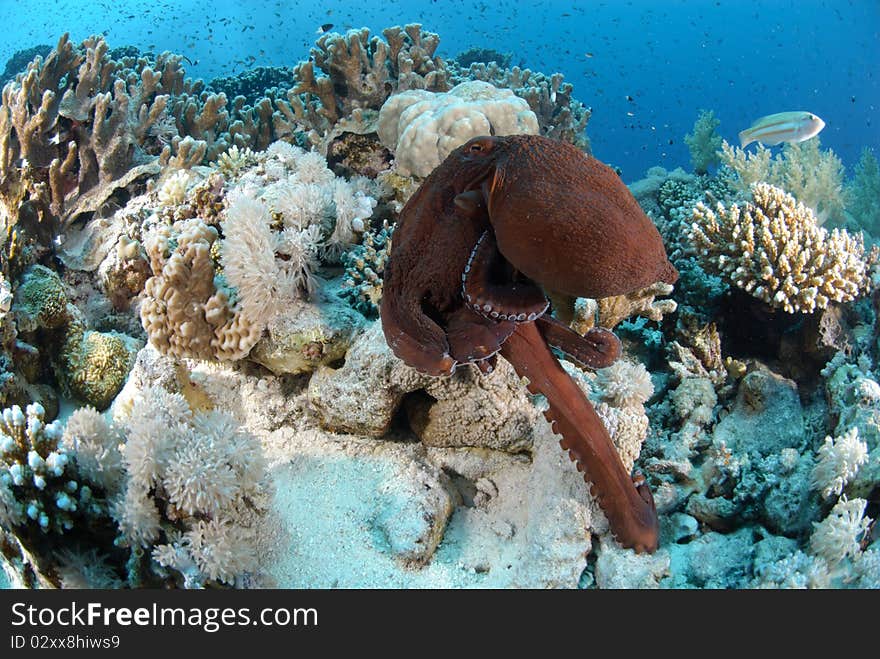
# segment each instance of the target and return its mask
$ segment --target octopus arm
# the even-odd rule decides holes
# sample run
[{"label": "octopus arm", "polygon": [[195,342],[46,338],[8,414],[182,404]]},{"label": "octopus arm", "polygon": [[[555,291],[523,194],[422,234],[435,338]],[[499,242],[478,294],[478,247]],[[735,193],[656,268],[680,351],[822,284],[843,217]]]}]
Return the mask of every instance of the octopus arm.
[{"label": "octopus arm", "polygon": [[423,373],[436,376],[452,374],[457,361],[452,357],[445,330],[424,313],[419,300],[412,300],[406,305],[406,299],[390,295],[384,295],[380,309],[381,321],[386,340],[393,353],[410,366]]},{"label": "octopus arm", "polygon": [[603,328],[591,328],[586,334],[582,336],[560,321],[545,314],[537,319],[538,326],[547,343],[551,346],[557,348],[573,359],[580,365],[592,369],[598,369],[605,368],[611,365],[620,357],[622,350],[621,342],[613,332]]},{"label": "octopus arm", "polygon": [[501,351],[502,356],[509,361],[519,376],[529,379],[529,392],[544,394],[550,406],[545,414],[554,432],[562,436],[560,444],[584,475],[608,520],[612,533],[624,547],[634,548],[638,552],[653,552],[658,546],[658,520],[650,490],[640,474],[632,478],[625,470],[618,454],[602,422],[584,393],[567,374],[553,355],[536,323],[516,324],[516,329],[504,344]]},{"label": "octopus arm", "polygon": [[515,273],[498,250],[493,232],[485,231],[478,240],[471,253],[462,276],[462,292],[466,305],[479,314],[493,320],[524,322],[530,322],[545,313],[548,307],[548,302],[540,287],[528,280],[514,280]]}]

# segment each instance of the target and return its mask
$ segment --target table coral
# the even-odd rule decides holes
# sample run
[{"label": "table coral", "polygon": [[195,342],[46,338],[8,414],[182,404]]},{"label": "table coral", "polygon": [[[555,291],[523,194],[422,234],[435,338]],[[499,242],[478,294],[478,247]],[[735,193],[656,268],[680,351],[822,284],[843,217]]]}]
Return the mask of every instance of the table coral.
[{"label": "table coral", "polygon": [[862,238],[837,229],[829,232],[820,227],[813,212],[784,191],[765,183],[755,183],[751,188],[752,200],[743,205],[733,204],[728,208],[719,202],[714,210],[699,201],[694,208],[689,237],[699,254],[704,267],[773,307],[789,312],[810,312],[827,307],[831,302],[846,302],[854,299],[867,290],[869,261],[866,257]]}]

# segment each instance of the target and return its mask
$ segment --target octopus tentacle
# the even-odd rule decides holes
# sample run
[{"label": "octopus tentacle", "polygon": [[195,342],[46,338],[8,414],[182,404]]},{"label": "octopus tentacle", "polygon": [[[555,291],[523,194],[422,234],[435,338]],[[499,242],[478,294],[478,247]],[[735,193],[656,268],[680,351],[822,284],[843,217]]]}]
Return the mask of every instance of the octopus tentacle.
[{"label": "octopus tentacle", "polygon": [[585,480],[592,483],[592,490],[608,520],[612,532],[622,545],[636,550],[652,552],[657,548],[659,526],[655,507],[650,492],[641,473],[632,478],[626,472],[606,429],[586,396],[565,371],[553,355],[535,322],[518,324],[514,332],[503,345],[501,353],[513,366],[518,375],[529,380],[528,388],[530,392],[544,394],[550,406],[545,414],[554,432],[562,436],[560,444],[584,475]]},{"label": "octopus tentacle", "polygon": [[497,248],[494,236],[491,231],[485,231],[478,240],[471,253],[462,275],[462,291],[466,304],[480,314],[493,320],[509,320],[519,322],[529,322],[546,312],[549,304],[540,287],[530,282],[524,281],[497,282],[498,272],[507,265]]},{"label": "octopus tentacle", "polygon": [[501,348],[502,343],[508,338],[515,328],[515,324],[511,321],[493,321],[478,314],[468,307],[462,305],[448,317],[446,330],[451,356],[459,363],[481,362],[495,355]]},{"label": "octopus tentacle", "polygon": [[435,376],[452,374],[457,361],[452,357],[446,334],[442,328],[421,311],[417,305],[407,305],[396,299],[384,300],[380,308],[380,316],[387,342],[395,355],[420,372]]},{"label": "octopus tentacle", "polygon": [[620,356],[622,349],[620,341],[614,333],[602,328],[591,328],[586,334],[582,336],[565,324],[546,314],[538,318],[536,322],[547,343],[553,347],[557,348],[576,361],[579,365],[593,369],[606,368],[615,362]]}]

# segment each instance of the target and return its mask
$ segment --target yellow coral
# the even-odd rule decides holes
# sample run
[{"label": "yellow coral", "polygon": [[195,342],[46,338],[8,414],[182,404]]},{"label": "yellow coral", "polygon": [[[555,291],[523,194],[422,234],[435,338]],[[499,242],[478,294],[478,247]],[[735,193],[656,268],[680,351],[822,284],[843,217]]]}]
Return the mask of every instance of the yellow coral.
[{"label": "yellow coral", "polygon": [[842,163],[831,149],[821,150],[818,138],[801,143],[786,143],[781,153],[771,158],[771,151],[760,145],[754,153],[732,146],[725,141],[718,155],[723,163],[737,174],[731,182],[733,187],[746,194],[753,183],[764,182],[781,188],[815,212],[819,225],[829,219],[842,220],[844,207],[843,198],[843,179],[844,169]]},{"label": "yellow coral", "polygon": [[783,190],[764,183],[757,183],[750,186],[754,202],[747,202],[744,207],[734,204],[727,208],[719,202],[714,211],[700,201],[693,210],[689,239],[697,249],[707,270],[726,278],[729,282],[771,305],[790,313],[808,312],[827,307],[829,302],[849,302],[866,290],[869,284],[868,270],[870,263],[866,260],[862,235],[852,236],[845,231],[836,229],[830,233],[820,227],[812,211]]}]

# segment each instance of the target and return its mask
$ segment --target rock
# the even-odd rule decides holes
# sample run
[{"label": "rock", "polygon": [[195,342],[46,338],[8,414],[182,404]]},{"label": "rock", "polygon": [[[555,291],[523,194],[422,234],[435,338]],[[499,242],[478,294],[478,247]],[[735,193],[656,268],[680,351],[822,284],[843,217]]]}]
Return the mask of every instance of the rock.
[{"label": "rock", "polygon": [[708,533],[686,544],[672,544],[668,548],[671,558],[673,578],[661,584],[668,587],[739,588],[746,587],[752,575],[753,559],[755,550],[754,529],[747,527],[730,534]]},{"label": "rock", "polygon": [[364,322],[363,317],[342,301],[329,297],[311,303],[298,302],[287,313],[275,316],[269,324],[267,335],[260,340],[250,353],[248,358],[264,366],[277,375],[313,372],[318,366],[337,362],[344,358],[354,336]]},{"label": "rock", "polygon": [[509,451],[514,453],[529,450],[532,445],[532,430],[540,414],[529,398],[527,391],[507,361],[500,358],[493,373],[484,376],[476,367],[459,368],[452,377],[432,379],[425,387],[426,396],[409,398],[406,402],[406,410],[411,428],[426,446],[446,447],[469,446]]},{"label": "rock", "polygon": [[717,445],[723,441],[734,454],[747,453],[752,456],[767,456],[787,448],[798,448],[804,443],[804,429],[803,414],[795,383],[772,372],[760,363],[757,368],[746,375],[742,380],[731,412],[716,425],[713,435],[713,443]]},{"label": "rock", "polygon": [[431,377],[419,373],[406,365],[392,354],[386,343],[380,323],[376,321],[368,325],[363,333],[356,337],[346,357],[345,365],[337,369],[327,366],[320,366],[310,379],[308,393],[309,401],[323,427],[331,431],[379,437],[386,433],[405,393],[422,388],[430,382]]},{"label": "rock", "polygon": [[812,528],[812,522],[819,520],[821,509],[817,494],[811,486],[811,474],[813,467],[813,461],[811,455],[805,455],[798,461],[794,470],[789,473],[781,474],[765,495],[757,500],[761,516],[767,528],[776,533],[795,536],[809,532]]},{"label": "rock", "polygon": [[662,548],[653,554],[638,554],[632,550],[622,548],[614,542],[603,540],[595,568],[596,585],[601,589],[658,589],[661,579],[669,575],[670,557],[668,552]]}]

